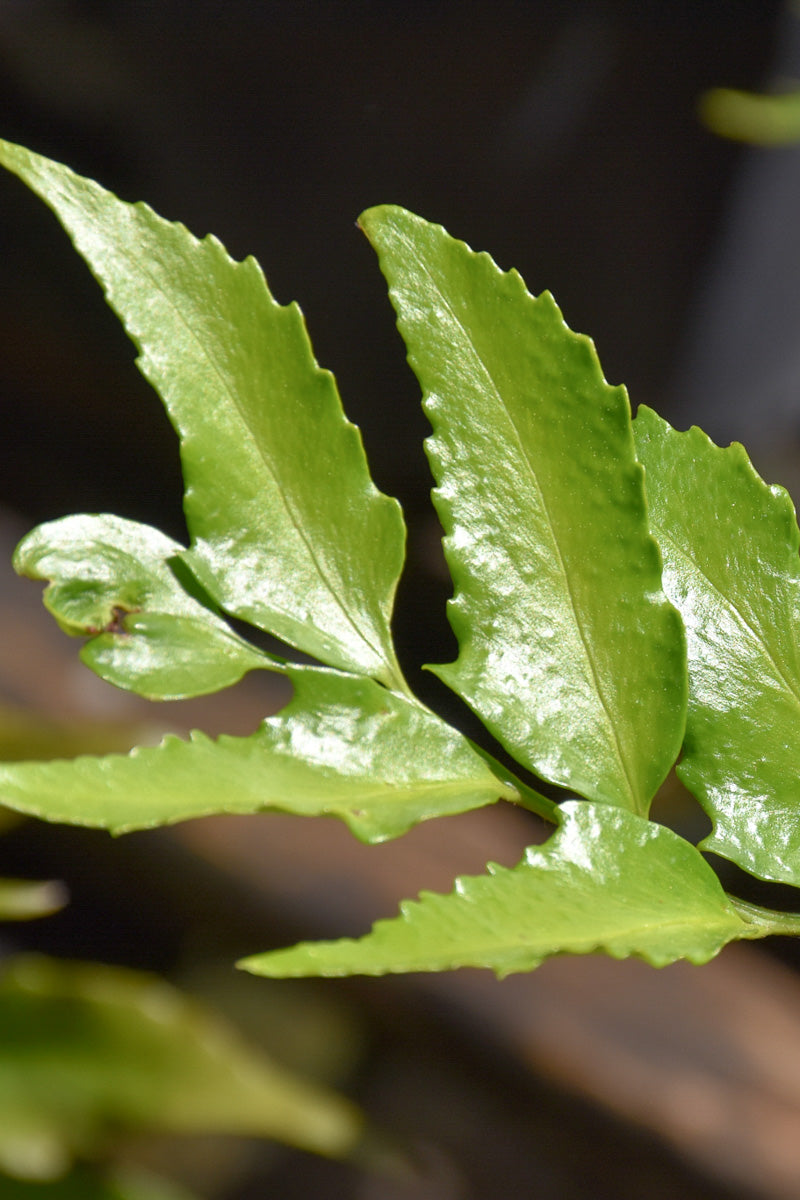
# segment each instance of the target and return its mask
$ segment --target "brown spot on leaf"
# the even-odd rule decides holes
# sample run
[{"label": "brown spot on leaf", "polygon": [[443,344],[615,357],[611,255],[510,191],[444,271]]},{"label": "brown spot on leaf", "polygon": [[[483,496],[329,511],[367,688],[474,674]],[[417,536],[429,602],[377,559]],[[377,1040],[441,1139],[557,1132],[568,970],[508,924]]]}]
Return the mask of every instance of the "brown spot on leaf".
[{"label": "brown spot on leaf", "polygon": [[112,615],[111,619],[103,628],[102,632],[123,635],[128,635],[123,625],[124,618],[130,613],[139,610],[129,610],[119,606],[112,607]]}]

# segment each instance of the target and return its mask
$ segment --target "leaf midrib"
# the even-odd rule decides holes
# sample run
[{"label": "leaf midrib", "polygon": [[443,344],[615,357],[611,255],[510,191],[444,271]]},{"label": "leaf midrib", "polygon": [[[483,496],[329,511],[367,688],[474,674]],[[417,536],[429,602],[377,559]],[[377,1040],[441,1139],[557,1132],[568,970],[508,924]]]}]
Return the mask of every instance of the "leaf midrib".
[{"label": "leaf midrib", "polygon": [[[590,936],[590,940],[596,945],[602,944],[603,938],[626,936],[649,930],[667,930],[678,927],[695,926],[707,927],[710,923],[715,924],[728,920],[728,910],[724,908],[710,917],[698,916],[674,917],[668,920],[660,920],[654,918],[633,924],[621,925],[615,932],[598,935],[598,941]],[[507,944],[511,947],[530,945],[520,938]],[[415,919],[406,917],[404,922],[410,926],[416,924]],[[476,902],[476,898],[465,893],[464,898],[469,901]],[[740,921],[744,929],[744,924],[738,916],[735,920]],[[439,899],[448,900],[449,896],[443,896]],[[416,901],[417,905],[424,901]],[[511,895],[510,900],[516,899]]]},{"label": "leaf midrib", "polygon": [[[163,762],[165,772],[176,765],[178,774],[187,768],[187,758],[194,757],[200,770],[209,755],[219,759],[220,766],[232,756],[234,768],[240,767],[237,777],[240,786],[258,773],[249,770],[253,758],[259,758],[258,770],[272,759],[279,759],[290,768],[293,763],[319,774],[320,782],[324,782],[324,771],[332,772],[329,778],[341,785],[344,794],[356,795],[359,802],[398,794],[456,793],[476,789],[497,794],[498,798],[505,793],[501,782],[475,775],[441,780],[424,779],[394,782],[383,780],[373,783],[358,774],[346,776],[335,772],[335,768],[325,763],[313,763],[282,752],[279,746],[267,745],[260,754],[253,755],[253,750],[263,750],[255,740],[257,735],[242,739],[241,751],[224,736],[218,740],[199,741],[192,737],[188,741],[178,738],[152,746],[140,746],[127,753],[113,753],[102,757],[86,754],[73,759],[57,759],[35,764],[35,773],[41,777],[46,785],[58,789],[60,771],[76,764],[89,767],[89,786],[95,786],[91,773],[96,770],[107,790],[118,782],[119,786],[130,786],[140,776],[147,778]],[[163,787],[157,783],[148,787],[148,799],[164,794],[167,804],[176,784]],[[14,767],[27,768],[29,764],[8,763],[0,766],[0,777],[15,774]],[[74,786],[86,783],[85,771],[78,771]],[[107,765],[120,763],[119,778],[115,780],[116,771]],[[197,745],[201,749],[195,756],[191,753]],[[365,790],[357,790],[363,778]],[[275,806],[275,800],[264,802],[268,806]]]},{"label": "leaf midrib", "polygon": [[[416,255],[418,262],[455,324],[463,334],[472,357],[479,366],[511,428],[535,490],[539,497],[546,520],[557,562],[562,577],[572,613],[597,696],[600,702],[611,741],[635,812],[641,814],[641,808],[622,749],[618,733],[612,720],[596,666],[577,609],[565,564],[562,556],[551,515],[533,465],[524,447],[520,432],[505,402],[491,372],[484,363],[467,329],[454,310],[448,299],[438,286],[434,277],[424,261]],[[410,254],[415,254],[415,247],[402,231],[398,231],[401,240]]]},{"label": "leaf midrib", "polygon": [[[709,933],[730,931],[729,941],[737,937],[724,912],[712,916],[670,920],[661,922],[651,921],[636,925],[624,926],[617,930],[591,938],[580,938],[576,935],[571,944],[568,937],[556,937],[555,941],[542,945],[519,938],[504,939],[498,942],[477,941],[464,951],[472,956],[481,955],[491,970],[493,957],[528,951],[543,959],[562,953],[574,953],[589,954],[600,951],[611,952],[608,944],[621,938],[629,938],[648,933],[662,934],[696,928]],[[384,919],[390,924],[398,920],[403,922],[404,929],[420,934],[419,921],[402,917]],[[343,954],[350,945],[358,947],[361,939],[342,939],[342,942],[332,942],[331,949],[341,945]],[[380,954],[380,948],[369,949],[365,944],[360,953],[367,959]],[[632,949],[627,952],[628,956],[649,953],[646,945],[640,950]],[[376,934],[374,930],[366,935],[364,940]],[[586,948],[573,949],[575,942]],[[678,954],[677,959],[686,958],[686,954]],[[325,943],[311,943],[315,948]]]},{"label": "leaf midrib", "polygon": [[345,808],[348,812],[354,803],[360,807],[363,803],[372,800],[376,802],[382,801],[389,797],[411,801],[414,797],[432,794],[462,794],[468,791],[476,790],[493,794],[497,792],[498,800],[502,794],[502,784],[495,788],[490,781],[482,781],[476,778],[415,783],[415,782],[392,783],[387,781],[381,785],[362,791],[358,790],[359,776],[353,776],[342,780],[342,790],[354,797],[352,804],[348,801]]}]

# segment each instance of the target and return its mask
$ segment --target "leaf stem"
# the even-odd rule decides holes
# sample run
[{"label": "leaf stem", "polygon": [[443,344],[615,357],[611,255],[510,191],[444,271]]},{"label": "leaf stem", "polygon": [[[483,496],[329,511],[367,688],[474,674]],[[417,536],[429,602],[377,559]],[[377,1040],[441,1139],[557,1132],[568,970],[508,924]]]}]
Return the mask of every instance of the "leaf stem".
[{"label": "leaf stem", "polygon": [[729,902],[745,923],[750,927],[749,931],[742,935],[743,938],[755,939],[773,935],[800,936],[800,913],[786,913],[761,907],[726,893]]},{"label": "leaf stem", "polygon": [[505,784],[513,788],[518,792],[522,806],[528,809],[545,820],[553,824],[559,824],[559,805],[522,781],[503,764],[487,751],[477,744],[473,740],[468,738],[471,746],[487,763],[495,775]]},{"label": "leaf stem", "polygon": [[[490,753],[472,739],[463,735],[471,747],[487,764],[500,781],[517,792],[521,805],[552,824],[560,824],[559,805],[525,783]],[[400,690],[417,706],[440,720],[443,719],[411,690],[398,666],[399,681],[403,686]],[[386,680],[379,681],[386,685]]]}]

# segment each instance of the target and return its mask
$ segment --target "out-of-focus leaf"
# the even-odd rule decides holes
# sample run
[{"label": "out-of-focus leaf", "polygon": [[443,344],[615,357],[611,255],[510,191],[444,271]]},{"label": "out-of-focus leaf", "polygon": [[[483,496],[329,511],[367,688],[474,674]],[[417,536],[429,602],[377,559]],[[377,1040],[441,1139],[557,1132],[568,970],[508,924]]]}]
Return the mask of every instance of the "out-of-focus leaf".
[{"label": "out-of-focus leaf", "polygon": [[8,966],[0,980],[0,1170],[23,1179],[53,1179],[65,1174],[73,1158],[102,1154],[119,1131],[158,1130],[184,1134],[225,1133],[273,1138],[327,1155],[347,1155],[361,1136],[362,1119],[355,1107],[339,1096],[279,1068],[248,1047],[226,1024],[161,980],[122,969],[30,957]]},{"label": "out-of-focus leaf", "polygon": [[296,688],[291,704],[248,737],[222,736],[215,740],[195,731],[188,742],[171,735],[156,747],[134,749],[130,755],[40,763],[0,764],[0,803],[48,820],[104,827],[119,833],[216,813],[239,813],[278,809],[299,815],[337,815],[364,841],[379,841],[399,835],[423,819],[468,810],[502,798],[519,799],[517,791],[497,776],[461,734],[423,707],[367,679],[318,669],[291,667],[286,672]]},{"label": "out-of-focus leaf", "polygon": [[139,367],[161,396],[181,440],[187,522],[192,541],[187,560],[217,604],[331,665],[372,675],[393,688],[406,689],[394,653],[388,622],[404,554],[404,527],[398,503],[378,492],[371,480],[358,431],[343,415],[333,376],[316,366],[299,307],[277,305],[254,258],[236,263],[212,235],[199,241],[180,224],[166,222],[144,204],[129,204],[64,166],[8,142],[0,142],[0,163],[20,177],[55,213],[87,262],[139,350]]},{"label": "out-of-focus leaf", "polygon": [[670,830],[618,808],[571,800],[560,807],[560,828],[543,847],[529,848],[522,862],[512,870],[490,863],[487,875],[459,878],[450,896],[424,892],[418,901],[404,901],[398,918],[378,921],[362,939],[309,943],[246,958],[238,965],[255,973],[274,977],[436,971],[469,966],[491,968],[499,977],[535,968],[552,954],[604,952],[618,958],[636,955],[659,967],[683,958],[698,964],[709,960],[730,940],[753,935],[726,897],[716,876],[695,847]]},{"label": "out-of-focus leaf", "polygon": [[467,701],[513,756],[548,780],[643,815],[678,753],[685,723],[685,650],[680,620],[661,591],[659,550],[648,532],[641,469],[635,458],[626,391],[606,384],[590,340],[569,331],[549,294],[533,299],[517,272],[502,273],[486,254],[477,254],[438,227],[392,205],[363,213],[360,223],[377,250],[433,429],[427,448],[438,486],[434,494],[446,534],[445,549],[456,590],[449,614],[461,648],[456,663],[434,670]]},{"label": "out-of-focus leaf", "polygon": [[68,902],[68,894],[64,885],[57,881],[37,881],[0,878],[0,920],[27,920],[50,915],[61,909]]},{"label": "out-of-focus leaf", "polygon": [[800,141],[800,89],[774,94],[759,94],[725,88],[714,88],[705,93],[701,99],[700,114],[705,124],[716,134],[739,141],[766,146],[790,145]]},{"label": "out-of-focus leaf", "polygon": [[800,885],[800,746],[797,735],[800,727],[800,588],[799,533],[792,502],[783,488],[767,486],[756,473],[741,445],[720,449],[698,428],[680,434],[649,409],[640,408],[635,424],[638,455],[645,466],[652,525],[663,551],[665,590],[682,615],[687,630],[690,688],[686,741],[678,775],[703,806],[715,825],[703,845],[760,877]]},{"label": "out-of-focus leaf", "polygon": [[201,1200],[183,1187],[149,1173],[128,1170],[111,1174],[94,1171],[82,1166],[61,1179],[44,1182],[18,1179],[0,1176],[0,1200]]},{"label": "out-of-focus leaf", "polygon": [[80,653],[84,663],[109,682],[152,699],[176,700],[218,691],[238,681],[247,671],[272,665],[269,657],[242,641],[216,613],[193,597],[175,573],[187,571],[178,557],[184,548],[154,528],[110,515],[84,515],[65,518],[36,527],[19,545],[14,557],[15,570],[34,579],[49,581],[42,598],[64,632],[90,638]]}]

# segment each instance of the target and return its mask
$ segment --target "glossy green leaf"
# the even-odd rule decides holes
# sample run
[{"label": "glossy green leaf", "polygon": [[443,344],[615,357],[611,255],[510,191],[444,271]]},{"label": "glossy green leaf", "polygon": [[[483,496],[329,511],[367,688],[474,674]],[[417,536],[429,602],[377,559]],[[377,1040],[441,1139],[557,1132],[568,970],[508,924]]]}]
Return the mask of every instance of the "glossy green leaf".
[{"label": "glossy green leaf", "polygon": [[291,704],[248,737],[222,736],[215,740],[196,731],[187,742],[170,735],[157,747],[137,748],[128,755],[40,763],[0,764],[0,801],[8,807],[54,821],[103,827],[119,833],[216,813],[242,813],[276,809],[301,815],[336,815],[365,841],[379,841],[399,835],[421,820],[486,805],[501,797],[518,799],[517,792],[497,777],[465,738],[427,709],[389,691],[370,680],[317,669],[289,668],[286,672],[296,688]]},{"label": "glossy green leaf", "polygon": [[648,532],[641,469],[635,459],[626,390],[606,384],[590,340],[569,331],[549,294],[533,299],[517,272],[502,273],[486,254],[475,254],[440,228],[398,208],[387,206],[365,212],[360,223],[378,251],[412,365],[422,385],[433,432],[427,447],[437,483],[435,499],[446,533],[445,548],[456,591],[449,614],[459,642],[458,660],[435,671],[472,706],[490,730],[518,760],[545,778],[589,797],[643,814],[679,751],[685,719],[685,653],[680,620],[661,592],[659,550]]},{"label": "glossy green leaf", "polygon": [[404,553],[404,527],[398,504],[378,492],[371,481],[358,430],[345,419],[333,378],[315,364],[300,309],[276,304],[254,259],[234,262],[216,238],[195,239],[182,225],[166,222],[143,204],[130,205],[69,169],[7,142],[0,142],[0,163],[16,174],[52,208],[98,280],[140,352],[137,364],[161,396],[181,440],[187,522],[192,541],[187,560],[217,604],[331,665],[372,675],[389,685],[404,688],[388,630],[391,608]]},{"label": "glossy green leaf", "polygon": [[83,662],[107,681],[152,699],[175,700],[217,691],[238,681],[250,669],[271,666],[272,660],[239,638],[218,615],[191,595],[175,573],[187,573],[179,557],[184,548],[152,527],[109,515],[68,517],[39,526],[21,542],[14,556],[15,570],[34,579],[50,581],[43,594],[44,603],[67,634],[91,638],[80,651]]},{"label": "glossy green leaf", "polygon": [[652,525],[663,551],[665,591],[682,614],[687,631],[690,687],[686,740],[679,775],[713,819],[714,829],[703,845],[763,878],[800,884],[800,746],[797,735],[800,724],[800,562],[798,556],[800,537],[791,499],[782,488],[767,486],[756,473],[742,446],[735,444],[725,449],[715,446],[699,428],[680,434],[649,409],[640,408],[635,424],[637,450],[645,470]]},{"label": "glossy green leaf", "polygon": [[58,911],[67,903],[68,895],[65,887],[57,881],[37,881],[0,878],[0,921],[13,920],[28,920],[50,915]]},{"label": "glossy green leaf", "polygon": [[65,1172],[73,1157],[98,1156],[117,1131],[144,1129],[188,1134],[225,1133],[273,1138],[333,1156],[347,1154],[361,1135],[361,1116],[349,1102],[272,1064],[244,1042],[222,1020],[159,979],[123,969],[31,957],[16,961],[0,978],[0,1168],[8,1174],[31,1179],[56,1178]]},{"label": "glossy green leaf", "polygon": [[418,901],[403,902],[399,917],[376,922],[371,932],[358,940],[310,943],[247,958],[238,965],[255,973],[274,977],[432,971],[465,967],[491,968],[499,977],[535,968],[550,954],[604,952],[618,958],[636,955],[659,967],[683,958],[698,964],[709,960],[730,940],[747,935],[747,925],[730,905],[714,873],[693,846],[669,830],[618,808],[571,800],[560,807],[560,828],[543,847],[529,848],[520,864],[512,869],[490,864],[486,875],[458,879],[450,896],[424,892]]}]

